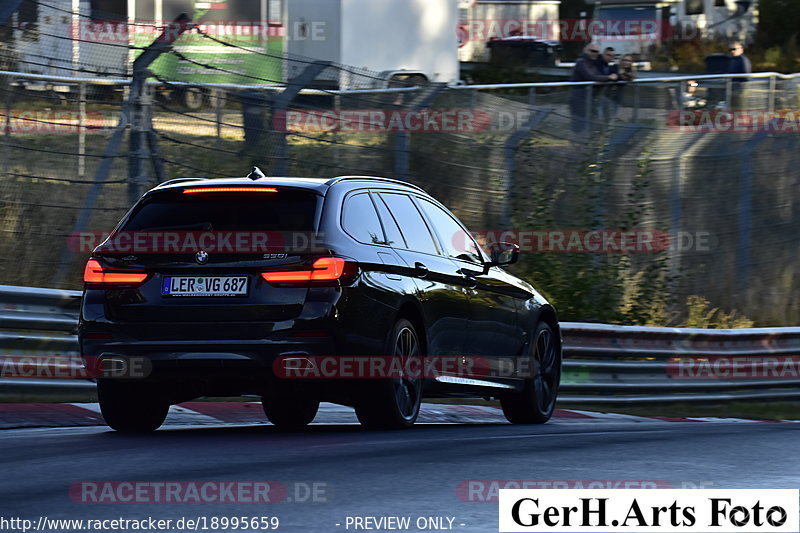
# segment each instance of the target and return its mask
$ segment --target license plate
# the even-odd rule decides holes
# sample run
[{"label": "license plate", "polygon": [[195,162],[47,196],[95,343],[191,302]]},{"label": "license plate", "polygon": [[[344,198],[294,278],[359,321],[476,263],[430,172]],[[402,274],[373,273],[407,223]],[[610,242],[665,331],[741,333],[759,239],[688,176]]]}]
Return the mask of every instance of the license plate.
[{"label": "license plate", "polygon": [[244,276],[164,276],[161,293],[165,296],[198,297],[216,297],[245,296],[247,292],[248,278]]}]

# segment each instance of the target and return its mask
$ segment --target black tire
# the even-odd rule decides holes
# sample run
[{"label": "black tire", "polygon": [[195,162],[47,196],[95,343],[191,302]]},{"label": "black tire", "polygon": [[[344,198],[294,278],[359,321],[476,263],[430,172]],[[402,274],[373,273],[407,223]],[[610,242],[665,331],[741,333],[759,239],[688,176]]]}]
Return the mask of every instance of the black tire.
[{"label": "black tire", "polygon": [[98,384],[98,396],[101,412],[107,424],[116,431],[130,433],[142,433],[155,431],[162,425],[168,414],[169,404],[152,385],[110,380],[100,380]]},{"label": "black tire", "polygon": [[555,408],[561,369],[561,347],[560,342],[553,330],[548,324],[542,322],[537,326],[533,339],[531,350],[531,377],[525,379],[523,390],[519,392],[506,395],[500,398],[503,412],[508,421],[514,424],[539,424],[547,422],[551,417]]},{"label": "black tire", "polygon": [[181,104],[188,110],[193,111],[197,111],[203,108],[206,103],[206,95],[203,89],[196,87],[190,87],[183,90],[181,94]]},{"label": "black tire", "polygon": [[[372,380],[366,384],[361,399],[356,405],[356,414],[362,426],[372,429],[409,429],[415,422],[419,414],[422,395],[422,376],[401,376],[396,378]],[[399,319],[387,338],[386,355],[408,358],[422,357],[422,345],[415,326],[408,319]],[[415,368],[422,368],[421,364]]]},{"label": "black tire", "polygon": [[269,421],[279,429],[289,431],[296,431],[302,429],[313,421],[317,414],[320,402],[318,400],[286,397],[282,398],[265,398],[262,398],[262,407]]}]

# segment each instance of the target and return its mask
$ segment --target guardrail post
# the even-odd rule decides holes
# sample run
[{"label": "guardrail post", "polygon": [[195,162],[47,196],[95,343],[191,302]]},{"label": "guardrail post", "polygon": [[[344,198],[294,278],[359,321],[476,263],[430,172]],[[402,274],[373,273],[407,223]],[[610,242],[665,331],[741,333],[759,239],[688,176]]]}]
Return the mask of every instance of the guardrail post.
[{"label": "guardrail post", "polygon": [[[333,142],[333,153],[334,163],[338,166],[340,163],[341,156],[340,141],[341,141],[339,133],[340,128],[335,128],[333,132],[332,138]],[[337,94],[333,97],[335,117],[340,117],[341,107],[341,94]]]},{"label": "guardrail post", "polygon": [[142,52],[133,63],[130,99],[127,106],[131,122],[131,129],[129,141],[129,180],[128,187],[130,204],[136,202],[144,192],[147,182],[147,176],[145,172],[146,161],[152,158],[149,147],[155,145],[156,141],[152,134],[152,88],[146,84],[146,80],[149,75],[148,67],[163,53],[169,50],[173,42],[188,29],[190,20],[184,12],[168,26],[161,35]]},{"label": "guardrail post", "polygon": [[754,135],[750,140],[746,142],[741,153],[741,161],[739,190],[738,229],[738,237],[736,259],[736,287],[744,290],[749,286],[750,258],[750,242],[752,207],[752,163],[753,155],[758,144],[768,137],[768,131],[763,131]]},{"label": "guardrail post", "polygon": [[516,159],[517,147],[553,110],[542,110],[535,113],[530,113],[525,123],[521,127],[511,134],[504,144],[504,151],[505,167],[503,175],[503,198],[502,229],[511,229],[512,225],[511,214],[511,198],[513,197],[514,185],[514,178],[516,167]]},{"label": "guardrail post", "polygon": [[[394,178],[402,180],[407,180],[409,173],[410,139],[410,132],[406,131],[398,131],[396,137],[394,157]],[[422,109],[428,105],[439,94],[448,87],[444,84],[433,84],[421,92],[414,101],[412,101],[408,109],[410,111],[414,111]]]},{"label": "guardrail post", "polygon": [[728,110],[733,110],[733,100],[732,102],[733,94],[733,82],[732,78],[727,78],[726,81],[725,94],[725,98],[726,106]]},{"label": "guardrail post", "polygon": [[150,88],[149,124],[149,128],[146,134],[146,139],[150,154],[149,158],[152,164],[156,183],[160,183],[167,180],[162,154],[158,145],[158,139],[152,126],[152,106],[153,98],[152,88]]},{"label": "guardrail post", "polygon": [[772,113],[775,109],[776,83],[778,81],[774,75],[769,77],[768,101],[768,110]]},{"label": "guardrail post", "polygon": [[585,135],[587,140],[590,140],[592,135],[592,118],[594,109],[593,108],[593,100],[594,84],[583,86],[586,90],[585,99],[585,123],[586,121]]},{"label": "guardrail post", "polygon": [[707,134],[704,132],[699,132],[694,135],[681,149],[678,153],[678,163],[673,165],[673,171],[670,186],[670,198],[669,202],[670,210],[670,218],[669,233],[671,248],[668,254],[668,262],[671,276],[678,276],[680,269],[680,261],[679,252],[676,246],[681,236],[682,218],[682,201],[684,189],[685,173],[686,162],[694,146]]},{"label": "guardrail post", "polygon": [[[303,71],[294,78],[288,81],[286,88],[275,96],[272,100],[273,120],[276,115],[287,111],[291,102],[295,99],[302,89],[311,84],[321,72],[330,66],[332,62],[324,61],[315,61],[305,67]],[[269,175],[284,176],[288,174],[288,163],[289,157],[288,153],[287,130],[275,132],[274,123],[269,129],[274,132],[271,159],[275,160],[270,166]]]},{"label": "guardrail post", "polygon": [[218,149],[221,144],[221,140],[223,113],[223,109],[227,98],[225,89],[215,89],[212,94],[212,97],[214,102],[216,138],[216,145]]},{"label": "guardrail post", "polygon": [[134,95],[134,101],[131,111],[131,128],[129,142],[129,178],[128,187],[130,204],[134,203],[145,193],[148,177],[145,170],[147,162],[151,157],[149,148],[150,144],[149,136],[152,132],[152,94],[149,86],[142,84],[137,95]]},{"label": "guardrail post", "polygon": [[10,153],[11,119],[13,103],[13,90],[11,76],[5,75],[1,77],[3,81],[2,85],[6,88],[5,97],[5,112],[3,132],[4,142],[4,154],[3,161],[4,171],[7,172],[11,168]]},{"label": "guardrail post", "polygon": [[85,176],[85,161],[86,139],[86,82],[79,82],[79,105],[78,128],[78,177],[82,180]]}]

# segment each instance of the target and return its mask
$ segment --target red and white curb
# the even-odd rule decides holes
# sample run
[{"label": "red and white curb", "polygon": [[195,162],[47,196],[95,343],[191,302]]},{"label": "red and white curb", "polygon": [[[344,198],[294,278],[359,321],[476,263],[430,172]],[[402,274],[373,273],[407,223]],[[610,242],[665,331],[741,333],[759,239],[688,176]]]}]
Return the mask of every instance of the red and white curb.
[{"label": "red and white curb", "polygon": [[[50,404],[42,403],[0,403],[0,429],[32,427],[57,427],[105,425],[97,403]],[[187,402],[171,407],[164,426],[207,425],[261,425],[268,424],[259,402]],[[490,406],[435,404],[423,404],[418,424],[506,424],[506,420],[499,408]],[[754,423],[775,421],[723,418],[688,418],[644,417],[621,414],[558,409],[549,423],[559,425],[579,423],[639,423],[660,424],[678,422],[721,422]],[[324,402],[313,424],[358,424],[353,409]]]}]

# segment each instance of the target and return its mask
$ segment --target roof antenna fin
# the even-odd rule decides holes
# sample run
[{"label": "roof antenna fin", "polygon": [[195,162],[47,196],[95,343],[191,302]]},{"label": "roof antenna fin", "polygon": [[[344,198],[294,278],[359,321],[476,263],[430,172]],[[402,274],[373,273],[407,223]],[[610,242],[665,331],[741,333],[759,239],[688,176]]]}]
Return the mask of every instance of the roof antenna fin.
[{"label": "roof antenna fin", "polygon": [[249,178],[255,181],[262,178],[266,178],[266,175],[256,166],[254,166],[252,170],[247,176],[247,178]]}]

